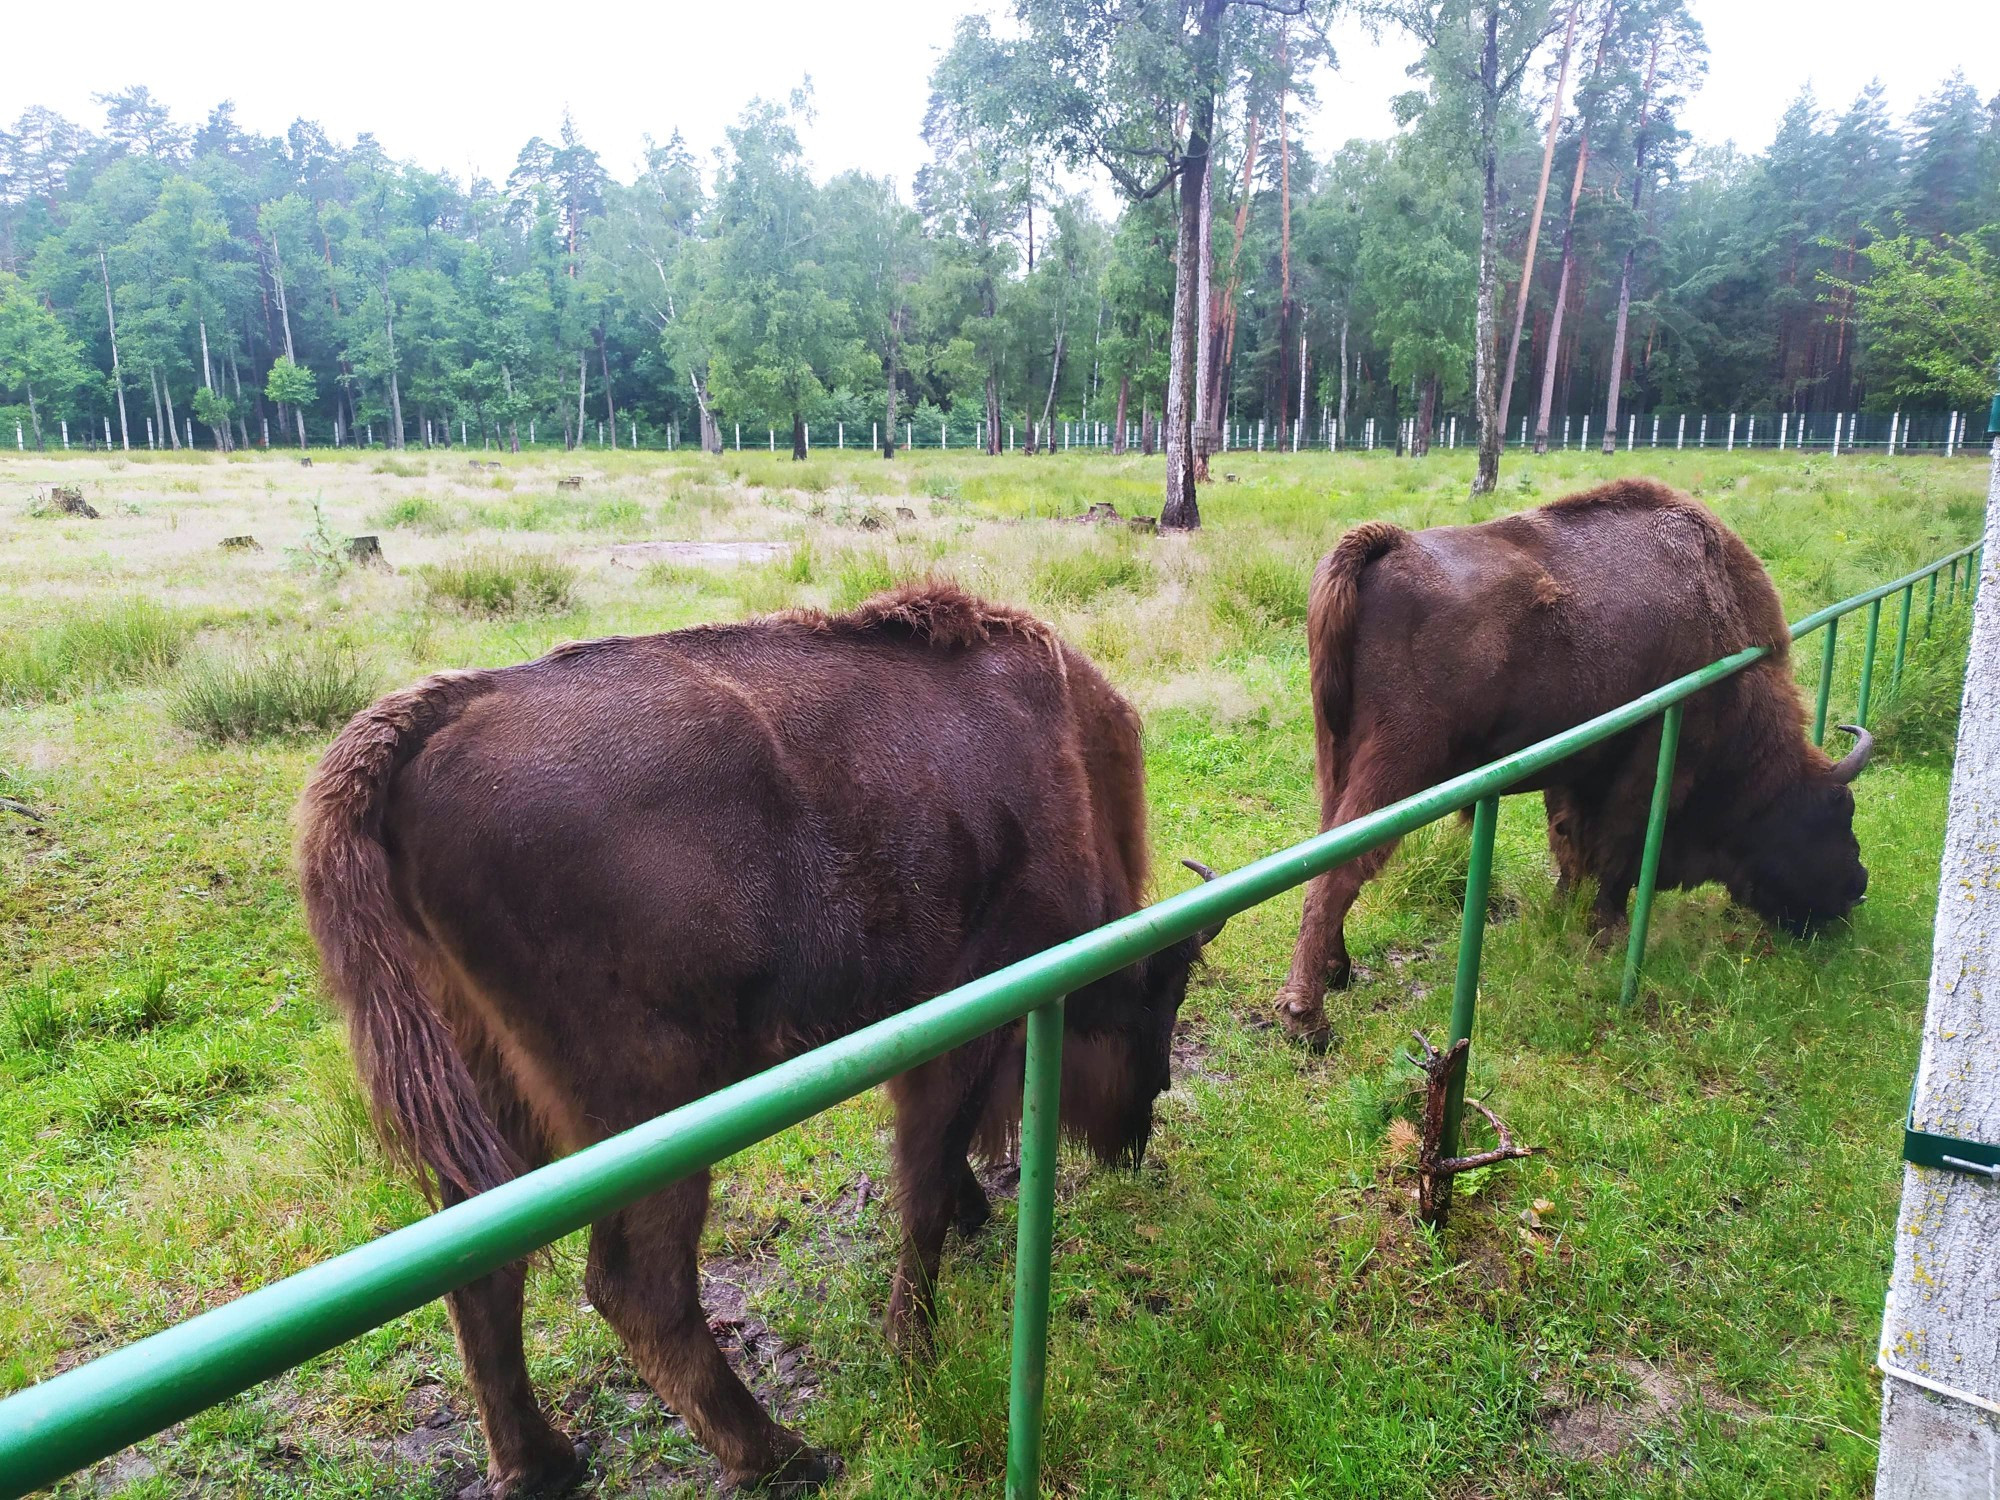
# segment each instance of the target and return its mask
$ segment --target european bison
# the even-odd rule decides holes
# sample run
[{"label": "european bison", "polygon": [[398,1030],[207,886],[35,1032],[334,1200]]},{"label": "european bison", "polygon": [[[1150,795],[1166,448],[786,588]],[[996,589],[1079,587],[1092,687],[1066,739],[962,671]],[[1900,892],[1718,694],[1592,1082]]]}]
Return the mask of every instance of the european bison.
[{"label": "european bison", "polygon": [[[1872,752],[1866,733],[1838,764],[1805,740],[1803,702],[1791,675],[1788,628],[1776,591],[1755,555],[1705,507],[1655,481],[1622,480],[1495,522],[1414,532],[1379,520],[1353,528],[1317,567],[1310,594],[1308,633],[1322,829],[1350,821],[1442,780],[1532,744],[1746,646],[1767,646],[1771,655],[1687,700],[1658,879],[1664,889],[1720,880],[1742,905],[1795,934],[1847,913],[1865,893],[1849,786]],[[1658,721],[1571,757],[1512,790],[1543,790],[1552,846],[1563,885],[1596,879],[1599,931],[1616,931],[1637,876],[1656,768]],[[1388,859],[1386,847],[1313,881],[1279,1011],[1293,1034],[1324,1042],[1323,993],[1351,978],[1342,925],[1359,889]]]},{"label": "european bison", "polygon": [[[316,770],[301,806],[300,864],[307,914],[387,1141],[453,1202],[1137,908],[1148,860],[1139,721],[1094,666],[1030,616],[931,583],[889,592],[842,616],[800,612],[728,626],[569,645],[515,668],[440,674],[382,700],[349,723]],[[738,1482],[819,1480],[831,1463],[770,1418],[730,1370],[706,1325],[698,1295],[697,1247],[710,1193],[704,1172],[593,1226],[585,1287],[648,1381]],[[995,1079],[1018,1075],[1019,1028],[965,1046],[892,1081],[904,1240],[887,1314],[892,1338],[924,1348],[946,1227],[976,1228],[988,1211],[967,1150],[1006,1131],[1019,1110]],[[1211,931],[1068,997],[1063,1123],[1108,1162],[1135,1161],[1146,1146],[1191,963]],[[490,1449],[489,1493],[508,1497],[565,1481],[580,1459],[536,1404],[522,1354],[523,1268],[516,1264],[447,1298]]]}]

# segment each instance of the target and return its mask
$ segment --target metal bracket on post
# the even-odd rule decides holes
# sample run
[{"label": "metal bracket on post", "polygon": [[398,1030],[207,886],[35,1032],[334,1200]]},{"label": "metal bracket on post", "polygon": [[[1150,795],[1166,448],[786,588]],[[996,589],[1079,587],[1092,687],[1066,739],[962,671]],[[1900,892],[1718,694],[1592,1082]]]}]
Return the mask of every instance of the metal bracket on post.
[{"label": "metal bracket on post", "polygon": [[1902,1158],[1906,1163],[1934,1169],[1955,1171],[2000,1182],[2000,1144],[1989,1144],[1922,1131],[1915,1126],[1916,1085],[1913,1081],[1909,1108],[1906,1113]]}]

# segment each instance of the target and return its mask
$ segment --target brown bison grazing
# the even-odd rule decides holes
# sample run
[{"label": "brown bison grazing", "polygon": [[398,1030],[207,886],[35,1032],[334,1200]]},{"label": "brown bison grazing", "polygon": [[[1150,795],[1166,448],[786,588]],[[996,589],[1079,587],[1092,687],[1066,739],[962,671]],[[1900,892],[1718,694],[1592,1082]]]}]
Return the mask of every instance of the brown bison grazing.
[{"label": "brown bison grazing", "polygon": [[[802,612],[733,625],[573,644],[511,669],[446,673],[383,699],[348,725],[318,767],[301,804],[300,862],[307,915],[388,1140],[455,1201],[1136,909],[1148,875],[1139,721],[1092,664],[1031,617],[935,583],[901,588],[838,617]],[[724,1362],[698,1302],[698,1242],[710,1194],[705,1172],[594,1225],[585,1286],[647,1380],[737,1482],[819,1480],[830,1462],[768,1416]],[[1003,1133],[1019,1108],[994,1083],[1018,1072],[1018,1028],[974,1042],[892,1081],[903,1240],[888,1311],[892,1337],[923,1348],[946,1227],[976,1228],[988,1205],[966,1159],[975,1141]],[[1068,997],[1064,1125],[1108,1161],[1135,1161],[1145,1148],[1191,963],[1211,931]],[[523,1270],[517,1264],[446,1299],[490,1448],[489,1493],[506,1497],[564,1481],[579,1459],[538,1407],[522,1356]]]},{"label": "brown bison grazing", "polygon": [[[1657,482],[1627,479],[1489,523],[1412,532],[1382,521],[1354,527],[1317,568],[1311,589],[1308,632],[1322,829],[1338,825],[1559,732],[1742,648],[1761,644],[1771,655],[1687,700],[1659,874],[1662,888],[1721,881],[1741,904],[1794,933],[1849,912],[1865,891],[1848,787],[1871,753],[1868,735],[1838,764],[1805,740],[1803,703],[1790,673],[1788,629],[1776,591],[1755,555],[1705,507]],[[1660,739],[1657,720],[1568,758],[1511,790],[1543,790],[1552,846],[1564,886],[1594,877],[1599,929],[1616,930],[1638,873]],[[1359,891],[1389,857],[1385,847],[1313,881],[1279,1011],[1293,1033],[1324,1040],[1323,992],[1351,978],[1343,922]]]}]

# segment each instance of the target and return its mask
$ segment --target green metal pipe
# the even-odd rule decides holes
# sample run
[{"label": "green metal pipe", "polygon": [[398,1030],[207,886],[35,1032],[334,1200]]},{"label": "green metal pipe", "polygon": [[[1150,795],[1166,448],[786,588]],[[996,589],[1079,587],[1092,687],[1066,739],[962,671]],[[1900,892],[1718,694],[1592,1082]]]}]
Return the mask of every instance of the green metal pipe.
[{"label": "green metal pipe", "polygon": [[1907,655],[1913,600],[1914,584],[1903,589],[1900,605],[1897,638],[1892,671],[1892,691],[1899,687]]},{"label": "green metal pipe", "polygon": [[1948,610],[1955,604],[1958,585],[1958,564],[1955,557],[1951,562],[1950,566],[1946,605]]},{"label": "green metal pipe", "polygon": [[1938,586],[1938,574],[1934,571],[1929,575],[1924,630],[1925,639],[1930,635],[1935,611]]},{"label": "green metal pipe", "polygon": [[1813,743],[1819,746],[1824,740],[1838,629],[1838,617],[1826,622],[1814,720]]},{"label": "green metal pipe", "polygon": [[1644,961],[1684,707],[1678,703],[1667,709],[1662,720],[1655,781],[1631,919],[1627,955],[1620,996],[1620,1007],[1629,1007],[1637,997]]},{"label": "green metal pipe", "polygon": [[[1448,1047],[1470,1038],[1473,1030],[1489,898],[1498,808],[1498,795],[1486,795],[1475,804]],[[1469,1052],[1465,1064],[1453,1077],[1448,1085],[1440,1151],[1446,1158],[1458,1155],[1462,1128],[1464,1087],[1470,1064]],[[1439,1185],[1439,1193],[1449,1195],[1448,1179]]]},{"label": "green metal pipe", "polygon": [[1872,694],[1872,680],[1878,641],[1882,600],[1878,598],[1869,604],[1859,688],[1856,723],[1866,726]]},{"label": "green metal pipe", "polygon": [[1017,1202],[1017,1234],[1006,1492],[1007,1500],[1039,1500],[1055,1186],[1058,1161],[1063,1001],[1059,998],[1028,1014],[1020,1169]]}]

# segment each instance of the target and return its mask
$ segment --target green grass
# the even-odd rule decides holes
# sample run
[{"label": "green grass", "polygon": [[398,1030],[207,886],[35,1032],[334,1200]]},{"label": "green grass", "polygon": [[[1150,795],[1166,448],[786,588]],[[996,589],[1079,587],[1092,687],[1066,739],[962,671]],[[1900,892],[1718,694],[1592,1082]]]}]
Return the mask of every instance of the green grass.
[{"label": "green grass", "polygon": [[373,669],[349,647],[319,644],[303,647],[238,648],[202,656],[183,666],[169,710],[176,725],[212,743],[321,734],[336,730],[376,696],[378,684]]},{"label": "green grass", "polygon": [[515,552],[495,548],[470,550],[453,559],[428,566],[421,574],[431,600],[475,615],[498,616],[562,613],[571,607],[578,575],[577,568],[557,557],[546,553]]},{"label": "green grass", "polygon": [[[813,456],[620,454],[508,460],[510,535],[514,608],[432,585],[437,532],[493,523],[453,509],[451,527],[386,495],[370,458],[220,462],[165,461],[31,460],[104,487],[106,519],[70,540],[0,514],[0,789],[45,817],[0,816],[0,1391],[372,1239],[424,1211],[375,1154],[339,1024],[322,1001],[290,874],[291,808],[328,730],[218,742],[174,730],[187,619],[275,656],[320,638],[350,642],[391,686],[439,669],[518,662],[570,637],[669,629],[786,605],[837,606],[931,569],[1057,618],[1147,710],[1145,747],[1159,891],[1181,888],[1183,854],[1229,869],[1312,832],[1315,806],[1301,620],[1311,562],[1359,518],[1434,525],[1514,510],[1614,473],[1650,472],[1703,494],[1767,561],[1794,617],[1964,543],[1977,527],[1983,464],[1709,453],[1509,457],[1499,497],[1467,505],[1469,459],[1228,455],[1196,538],[1140,538],[1051,522],[1105,498],[1127,514],[1157,511],[1158,459]],[[1941,605],[1926,638],[1922,592],[1901,685],[1891,685],[1892,604],[1875,681],[1883,755],[1856,791],[1872,893],[1851,928],[1804,944],[1771,935],[1712,888],[1662,897],[1640,1004],[1617,1010],[1620,955],[1594,951],[1581,905],[1556,899],[1536,798],[1503,803],[1471,1083],[1540,1154],[1462,1185],[1458,1217],[1440,1241],[1411,1224],[1403,1126],[1412,1108],[1409,1032],[1446,1029],[1466,837],[1454,820],[1409,839],[1349,924],[1359,982],[1329,1003],[1337,1044],[1322,1058],[1290,1049],[1265,1025],[1300,910],[1297,893],[1233,920],[1191,987],[1182,1062],[1144,1170],[1115,1175],[1066,1155],[1060,1180],[1047,1450],[1050,1492],[1072,1496],[1715,1497],[1865,1494],[1880,1392],[1871,1374],[1900,1178],[1898,1130],[1917,1053],[1966,611]],[[879,1335],[896,1222],[879,1191],[857,1212],[856,1183],[889,1181],[883,1101],[864,1097],[750,1150],[721,1169],[706,1249],[761,1265],[752,1310],[807,1358],[817,1389],[795,1420],[849,1464],[837,1497],[997,1493],[1004,1464],[1012,1205],[982,1238],[947,1249],[937,1364],[904,1368]],[[433,1304],[142,1446],[151,1473],[103,1468],[65,1494],[383,1497],[456,1491],[482,1462],[448,1322]],[[705,1469],[584,1299],[576,1238],[538,1264],[530,1282],[529,1357],[544,1403],[594,1443],[601,1496],[705,1494]],[[554,615],[524,608],[519,560],[573,546],[592,506],[651,536],[791,540],[783,564],[577,571]],[[319,493],[340,534],[402,527],[398,566],[325,576],[218,556],[201,531],[285,534]],[[1582,1400],[1625,1409],[1633,1442],[1609,1460],[1565,1455],[1551,1414]],[[85,650],[140,598],[169,628],[170,649]],[[1696,1394],[1676,1421],[1647,1415],[1631,1364],[1643,1360]],[[1853,715],[1862,630],[1841,630],[1832,718]],[[444,1407],[442,1444],[421,1460],[391,1447]],[[861,535],[851,518],[903,505],[920,520]],[[406,456],[397,483],[467,482]],[[70,661],[21,691],[19,659]],[[579,464],[583,493],[534,509]]]}]

